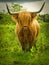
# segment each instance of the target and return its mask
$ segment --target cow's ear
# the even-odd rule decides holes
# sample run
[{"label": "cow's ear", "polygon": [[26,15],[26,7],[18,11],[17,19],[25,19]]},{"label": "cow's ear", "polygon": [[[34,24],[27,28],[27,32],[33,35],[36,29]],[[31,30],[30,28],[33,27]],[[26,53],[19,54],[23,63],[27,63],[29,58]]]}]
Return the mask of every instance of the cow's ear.
[{"label": "cow's ear", "polygon": [[18,21],[18,15],[20,14],[16,13],[18,14],[14,14],[13,13],[12,18],[14,21]]},{"label": "cow's ear", "polygon": [[37,16],[37,13],[31,13],[31,17],[34,18],[38,17]]}]

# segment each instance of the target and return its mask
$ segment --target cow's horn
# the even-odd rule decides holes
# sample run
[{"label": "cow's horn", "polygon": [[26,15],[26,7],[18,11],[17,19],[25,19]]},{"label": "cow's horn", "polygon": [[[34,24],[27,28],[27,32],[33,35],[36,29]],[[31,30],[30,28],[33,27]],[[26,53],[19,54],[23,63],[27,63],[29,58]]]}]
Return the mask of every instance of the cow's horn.
[{"label": "cow's horn", "polygon": [[10,15],[17,14],[17,12],[15,13],[11,13],[9,9],[7,3],[6,5],[8,12]]},{"label": "cow's horn", "polygon": [[44,2],[40,10],[35,13],[40,13],[42,10],[45,4],[45,2]]},{"label": "cow's horn", "polygon": [[33,13],[40,13],[42,10],[45,4],[45,2],[44,2],[40,10],[36,12],[30,12]]}]

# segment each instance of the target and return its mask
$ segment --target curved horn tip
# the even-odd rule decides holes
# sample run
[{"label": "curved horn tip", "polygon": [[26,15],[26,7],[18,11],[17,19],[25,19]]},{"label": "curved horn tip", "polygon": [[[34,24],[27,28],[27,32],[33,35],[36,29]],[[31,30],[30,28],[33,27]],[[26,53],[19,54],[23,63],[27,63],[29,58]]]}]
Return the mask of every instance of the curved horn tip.
[{"label": "curved horn tip", "polygon": [[45,4],[45,0],[43,4],[44,6]]},{"label": "curved horn tip", "polygon": [[39,11],[35,12],[30,12],[33,13],[40,13],[42,10],[45,4],[45,0],[44,3],[42,5],[41,9]]},{"label": "curved horn tip", "polygon": [[45,4],[45,2],[44,2],[41,8],[37,13],[40,13],[42,10]]}]

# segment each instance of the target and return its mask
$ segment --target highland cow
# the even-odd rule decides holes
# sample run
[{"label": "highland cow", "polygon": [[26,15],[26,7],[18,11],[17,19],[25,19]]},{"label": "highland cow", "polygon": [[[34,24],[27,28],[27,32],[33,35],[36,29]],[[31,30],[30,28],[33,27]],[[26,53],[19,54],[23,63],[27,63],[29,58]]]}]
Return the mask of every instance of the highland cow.
[{"label": "highland cow", "polygon": [[42,10],[44,6],[45,2],[44,2],[40,10],[36,12],[22,11],[17,13],[16,11],[16,13],[12,13],[10,12],[7,4],[6,5],[7,9],[9,14],[12,15],[13,19],[14,18],[16,22],[16,33],[18,36],[18,38],[21,44],[23,50],[25,51],[28,46],[28,50],[30,50],[32,47],[33,46],[37,44],[35,42],[40,30],[40,26],[37,20],[37,13],[40,13]]}]

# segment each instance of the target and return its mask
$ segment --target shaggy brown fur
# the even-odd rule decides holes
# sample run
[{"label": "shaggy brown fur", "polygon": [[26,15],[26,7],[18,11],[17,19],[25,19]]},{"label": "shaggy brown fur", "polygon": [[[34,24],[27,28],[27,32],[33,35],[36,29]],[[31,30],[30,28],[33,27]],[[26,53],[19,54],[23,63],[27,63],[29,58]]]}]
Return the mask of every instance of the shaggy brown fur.
[{"label": "shaggy brown fur", "polygon": [[[38,36],[40,28],[39,24],[37,20],[37,16],[36,13],[31,13],[27,11],[23,11],[18,14],[13,15],[13,17],[14,17],[16,22],[17,22],[16,25],[16,33],[18,36],[20,42],[22,46],[22,48],[25,52],[26,49],[26,46],[29,45],[29,49],[32,48],[32,47],[35,43],[36,37]],[[17,20],[17,21],[16,21],[16,20]]]}]

